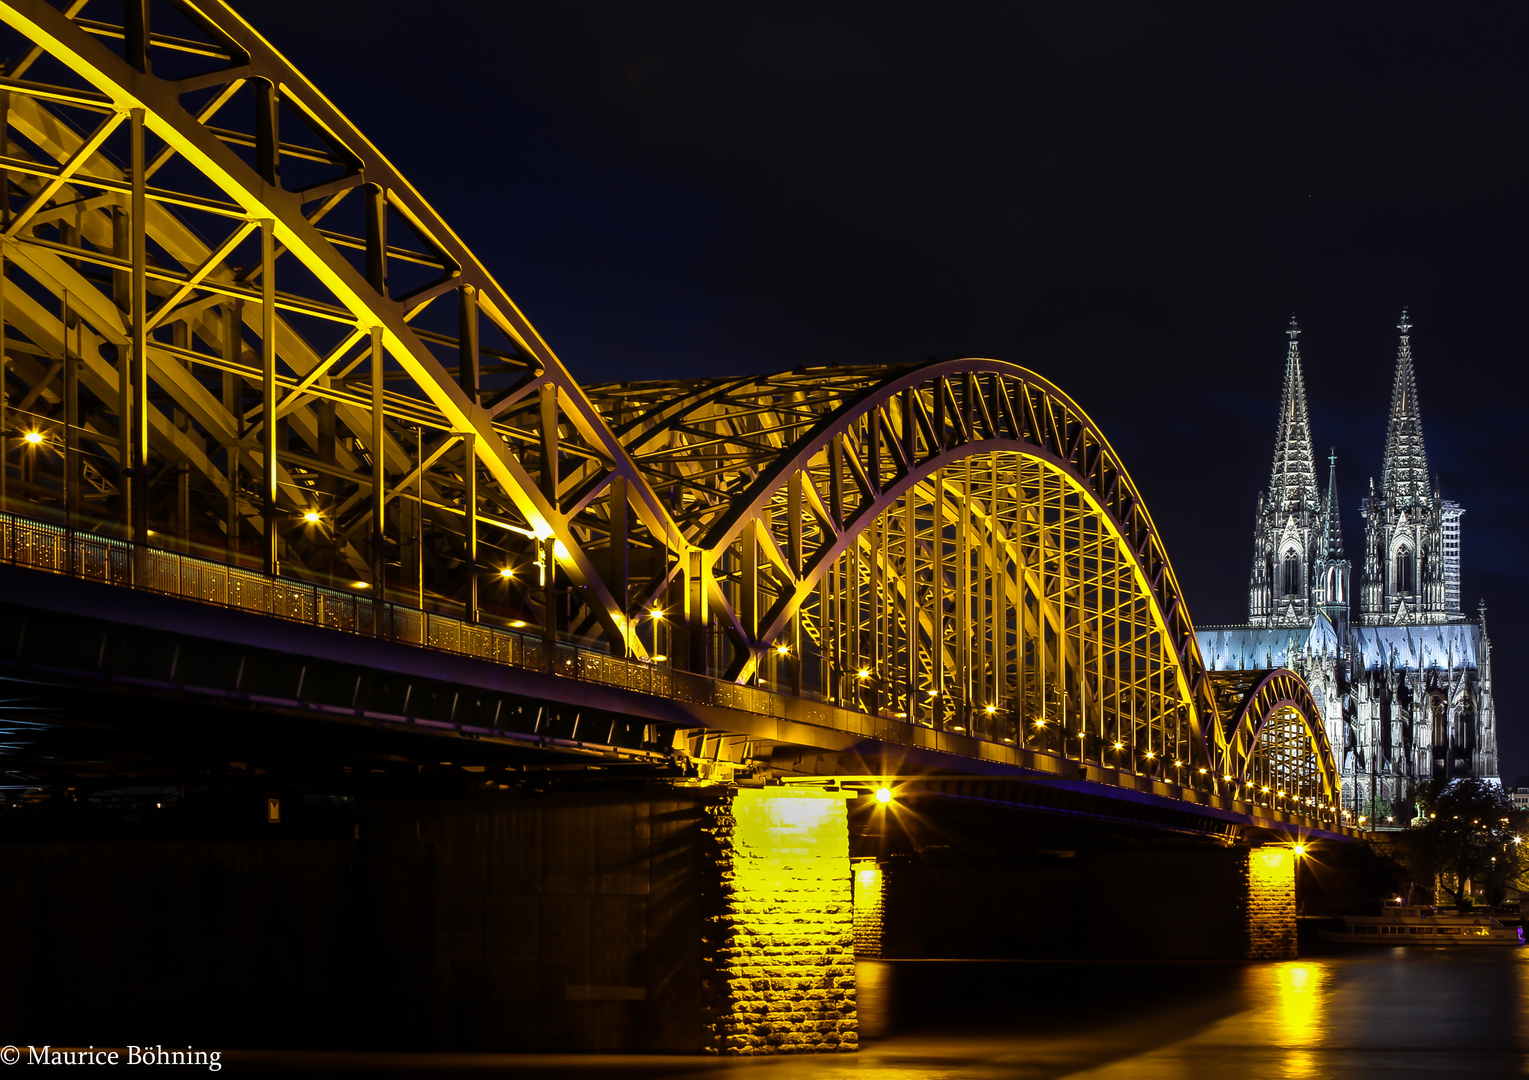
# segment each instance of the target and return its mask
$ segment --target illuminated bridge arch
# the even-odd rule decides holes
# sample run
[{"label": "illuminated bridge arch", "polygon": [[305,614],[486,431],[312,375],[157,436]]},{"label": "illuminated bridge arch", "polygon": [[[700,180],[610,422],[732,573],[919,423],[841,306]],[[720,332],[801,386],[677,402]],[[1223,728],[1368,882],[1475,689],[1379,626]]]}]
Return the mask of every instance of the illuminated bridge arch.
[{"label": "illuminated bridge arch", "polygon": [[[3,148],[6,382],[13,402],[0,427],[26,431],[38,442],[7,441],[12,502],[87,530],[209,555],[475,617],[480,604],[556,632],[567,620],[538,586],[574,587],[604,634],[619,637],[624,603],[588,548],[610,515],[590,503],[613,498],[630,510],[633,531],[649,546],[680,547],[671,521],[576,382],[476,257],[376,148],[240,16],[218,0],[180,0],[152,5],[5,0],[0,18],[11,29]],[[495,579],[498,568],[519,572],[518,581]]]},{"label": "illuminated bridge arch", "polygon": [[1167,555],[1135,486],[1101,432],[1059,388],[1023,368],[997,361],[969,359],[898,368],[816,369],[755,378],[596,387],[590,390],[655,492],[670,505],[704,576],[689,610],[704,602],[720,635],[691,643],[693,667],[711,662],[718,673],[918,722],[967,730],[1166,775],[1219,760],[1218,732],[1202,659]]},{"label": "illuminated bridge arch", "polygon": [[458,642],[482,622],[628,659],[825,699],[893,720],[979,735],[1164,780],[1253,776],[1283,727],[1225,722],[1164,547],[1127,472],[1094,423],[1057,387],[1018,366],[978,358],[917,366],[813,369],[753,377],[581,388],[477,258],[381,153],[263,38],[221,1],[0,0],[5,29],[0,194],[0,507],[60,534],[89,535],[133,583],[153,588],[148,559],[117,556],[160,549],[256,570],[270,598],[289,580],[326,591],[354,628],[434,644],[421,610],[453,621]]},{"label": "illuminated bridge arch", "polygon": [[1340,806],[1339,775],[1329,744],[1321,712],[1306,682],[1292,670],[1284,668],[1268,671],[1229,671],[1212,673],[1210,677],[1226,734],[1223,778],[1235,786],[1236,790],[1259,804],[1303,813],[1315,806],[1324,809]]}]

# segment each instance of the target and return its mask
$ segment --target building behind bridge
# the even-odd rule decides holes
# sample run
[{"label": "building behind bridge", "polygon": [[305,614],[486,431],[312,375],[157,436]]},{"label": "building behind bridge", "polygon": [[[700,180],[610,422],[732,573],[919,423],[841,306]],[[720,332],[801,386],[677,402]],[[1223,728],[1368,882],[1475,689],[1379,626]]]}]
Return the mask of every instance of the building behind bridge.
[{"label": "building behind bridge", "polygon": [[1298,342],[1299,328],[1292,316],[1270,489],[1259,498],[1246,625],[1202,628],[1197,635],[1208,667],[1213,670],[1254,670],[1288,666],[1303,674],[1326,717],[1328,736],[1342,771],[1344,802],[1351,819],[1382,827],[1405,824],[1419,783],[1432,779],[1474,776],[1500,782],[1485,604],[1472,620],[1461,605],[1460,520],[1464,508],[1442,496],[1428,469],[1409,335],[1411,326],[1404,308],[1381,478],[1362,503],[1365,532],[1357,598],[1351,592],[1352,563],[1345,557],[1337,498],[1336,457],[1331,455],[1325,496],[1318,485]]}]

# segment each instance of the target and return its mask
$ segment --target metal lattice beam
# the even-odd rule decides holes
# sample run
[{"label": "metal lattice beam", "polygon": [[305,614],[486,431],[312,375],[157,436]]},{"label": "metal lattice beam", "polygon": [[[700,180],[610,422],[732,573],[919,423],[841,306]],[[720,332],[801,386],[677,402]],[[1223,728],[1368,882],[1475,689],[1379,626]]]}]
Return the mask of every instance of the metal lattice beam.
[{"label": "metal lattice beam", "polygon": [[1232,723],[1207,674],[1169,558],[1134,483],[1096,424],[1054,384],[1016,365],[982,359],[581,388],[475,256],[370,142],[236,13],[218,0],[168,0],[149,23],[149,5],[2,0],[13,64],[0,86],[0,507],[53,527],[224,562],[474,623],[539,629],[544,638],[823,700],[899,721],[978,735],[1172,782],[1214,786],[1290,764],[1330,803],[1331,753],[1311,732],[1294,689]]}]

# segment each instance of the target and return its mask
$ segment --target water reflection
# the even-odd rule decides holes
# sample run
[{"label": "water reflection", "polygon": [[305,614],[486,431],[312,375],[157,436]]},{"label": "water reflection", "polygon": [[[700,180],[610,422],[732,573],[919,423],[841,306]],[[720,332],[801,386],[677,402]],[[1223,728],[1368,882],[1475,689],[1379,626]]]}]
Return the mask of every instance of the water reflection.
[{"label": "water reflection", "polygon": [[860,1008],[867,1037],[860,1053],[823,1057],[718,1060],[700,1057],[452,1055],[328,1055],[319,1066],[313,1055],[227,1055],[232,1070],[283,1075],[437,1075],[481,1072],[525,1078],[659,1080],[1051,1080],[1065,1076],[1096,1080],[1370,1080],[1524,1075],[1529,1065],[1529,950],[1487,948],[1472,950],[1397,948],[1275,964],[1133,964],[1022,962],[873,962],[859,967]]},{"label": "water reflection", "polygon": [[[1094,1080],[1290,1080],[1522,1075],[1529,1064],[1529,951],[1513,949],[1430,950],[1396,949],[1282,963],[1247,965],[1017,964],[957,965],[884,962],[873,978],[885,999],[872,1006],[894,1026],[880,1038],[871,1038],[855,1060],[780,1062],[763,1066],[771,1077],[882,1080],[1078,1077]],[[720,1064],[708,1077],[766,1076],[748,1066]],[[912,1012],[897,1000],[909,997],[917,1004]]]},{"label": "water reflection", "polygon": [[1273,1029],[1267,1032],[1269,1046],[1285,1047],[1284,1075],[1292,1080],[1300,1080],[1317,1074],[1317,1059],[1313,1048],[1321,1046],[1326,1040],[1324,989],[1328,979],[1328,970],[1319,964],[1307,962],[1289,962],[1251,968],[1248,973],[1255,1001],[1267,1001],[1271,1004],[1260,1015],[1268,1018]]}]

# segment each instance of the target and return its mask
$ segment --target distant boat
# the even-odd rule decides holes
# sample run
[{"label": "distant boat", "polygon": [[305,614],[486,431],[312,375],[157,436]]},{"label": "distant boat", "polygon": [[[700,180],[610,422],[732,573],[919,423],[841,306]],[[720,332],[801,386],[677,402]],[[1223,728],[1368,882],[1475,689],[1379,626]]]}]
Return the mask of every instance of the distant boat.
[{"label": "distant boat", "polygon": [[1524,943],[1523,927],[1506,926],[1489,915],[1458,914],[1452,911],[1441,913],[1434,908],[1386,903],[1380,916],[1345,916],[1342,930],[1322,930],[1319,935],[1328,942],[1345,945],[1454,947],[1461,946],[1518,946]]}]

